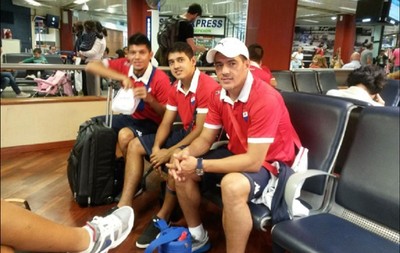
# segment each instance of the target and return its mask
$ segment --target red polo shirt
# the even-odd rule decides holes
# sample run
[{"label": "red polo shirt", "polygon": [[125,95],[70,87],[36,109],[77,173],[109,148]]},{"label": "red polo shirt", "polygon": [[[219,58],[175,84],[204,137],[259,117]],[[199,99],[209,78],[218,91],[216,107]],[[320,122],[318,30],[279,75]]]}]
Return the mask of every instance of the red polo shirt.
[{"label": "red polo shirt", "polygon": [[210,97],[212,91],[219,87],[218,83],[212,78],[196,69],[191,82],[189,90],[185,92],[182,88],[181,81],[176,82],[173,89],[171,89],[167,105],[166,110],[177,111],[182,121],[185,130],[189,130],[188,129],[191,123],[195,118],[193,119],[195,109],[198,114],[206,114],[208,111],[208,105]]},{"label": "red polo shirt", "polygon": [[[135,76],[133,72],[133,66],[128,62],[126,58],[119,58],[121,59],[110,60],[106,61],[106,65],[111,69],[115,70],[132,78],[134,83],[134,87],[138,87],[145,86],[148,82],[151,75],[152,71],[155,67],[149,64],[143,76],[139,77]],[[150,81],[150,85],[147,91],[161,104],[166,105],[168,98],[169,91],[171,87],[169,78],[162,70],[156,69]],[[162,119],[154,110],[148,103],[145,103],[143,110],[136,110],[132,115],[133,118],[138,119],[149,119],[159,124]]]},{"label": "red polo shirt", "polygon": [[272,75],[271,73],[264,70],[255,66],[250,66],[250,70],[253,75],[253,76],[257,77],[266,82],[269,84],[272,77]]},{"label": "red polo shirt", "polygon": [[[263,163],[264,167],[267,167],[267,162],[282,161],[290,165],[292,164],[295,157],[295,147],[293,133],[294,129],[291,123],[288,112],[282,97],[273,87],[267,85],[258,78],[254,79],[251,73],[249,73],[237,101],[232,101],[227,95],[225,90],[221,88],[217,89],[212,93],[209,106],[209,110],[204,127],[215,129],[219,129],[223,126],[229,137],[228,149],[235,154],[246,153],[247,143],[269,143],[270,146]],[[240,128],[241,134],[237,134],[228,110],[232,110],[233,117],[235,118]],[[244,148],[242,143],[246,145]]]}]

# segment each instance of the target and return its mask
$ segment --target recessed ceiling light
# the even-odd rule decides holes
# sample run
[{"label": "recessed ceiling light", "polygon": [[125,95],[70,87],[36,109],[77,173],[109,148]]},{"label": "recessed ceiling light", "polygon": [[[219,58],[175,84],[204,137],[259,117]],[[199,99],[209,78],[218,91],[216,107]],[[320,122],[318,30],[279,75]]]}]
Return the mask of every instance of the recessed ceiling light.
[{"label": "recessed ceiling light", "polygon": [[318,5],[322,4],[322,3],[312,0],[300,0],[303,2],[315,4],[319,4]]},{"label": "recessed ceiling light", "polygon": [[341,9],[355,12],[356,10],[357,9],[345,7],[338,7]]},{"label": "recessed ceiling light", "polygon": [[42,4],[36,1],[32,0],[25,0],[26,2],[34,6],[41,6]]},{"label": "recessed ceiling light", "polygon": [[307,19],[304,19],[304,21],[314,23],[319,23],[319,21]]},{"label": "recessed ceiling light", "polygon": [[213,5],[217,5],[230,3],[233,1],[229,0],[228,1],[216,2],[212,3]]},{"label": "recessed ceiling light", "polygon": [[337,18],[338,17],[335,16],[331,17],[331,20],[336,20]]}]

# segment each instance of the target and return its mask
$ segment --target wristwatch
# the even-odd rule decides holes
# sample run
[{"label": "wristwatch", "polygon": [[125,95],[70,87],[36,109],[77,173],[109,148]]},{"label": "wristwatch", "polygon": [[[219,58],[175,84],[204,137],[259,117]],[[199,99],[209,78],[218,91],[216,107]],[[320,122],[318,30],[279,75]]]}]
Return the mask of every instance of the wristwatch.
[{"label": "wristwatch", "polygon": [[203,158],[197,158],[197,166],[195,171],[198,176],[202,176],[204,173],[203,165],[202,161],[203,163]]}]

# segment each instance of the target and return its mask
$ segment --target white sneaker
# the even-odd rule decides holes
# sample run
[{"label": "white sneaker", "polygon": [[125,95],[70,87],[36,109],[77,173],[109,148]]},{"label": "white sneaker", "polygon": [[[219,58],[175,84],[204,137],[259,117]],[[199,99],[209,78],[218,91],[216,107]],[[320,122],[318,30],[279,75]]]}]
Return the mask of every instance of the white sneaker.
[{"label": "white sneaker", "polygon": [[31,94],[23,92],[21,92],[21,93],[16,95],[17,98],[27,98],[31,97]]},{"label": "white sneaker", "polygon": [[209,241],[209,239],[207,231],[205,231],[205,234],[202,240],[200,240],[194,239],[192,236],[192,252],[195,253],[201,253],[206,252],[211,249],[211,244]]},{"label": "white sneaker", "polygon": [[95,216],[90,222],[87,222],[86,229],[92,229],[94,232],[94,237],[93,242],[90,243],[91,249],[87,252],[94,253],[106,253],[109,249],[113,249],[123,242],[127,237],[131,231],[134,223],[134,213],[132,208],[128,206],[124,206],[117,209],[112,213],[104,217]]},{"label": "white sneaker", "polygon": [[27,79],[32,79],[32,80],[36,78],[37,77],[33,74],[29,75],[28,75],[24,78]]}]

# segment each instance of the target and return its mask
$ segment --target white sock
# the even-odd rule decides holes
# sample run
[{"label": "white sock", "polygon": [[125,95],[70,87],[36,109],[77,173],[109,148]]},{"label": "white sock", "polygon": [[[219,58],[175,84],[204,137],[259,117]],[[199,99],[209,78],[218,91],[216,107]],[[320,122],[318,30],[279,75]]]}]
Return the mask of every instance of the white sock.
[{"label": "white sock", "polygon": [[195,227],[190,227],[188,228],[190,233],[191,233],[192,238],[199,240],[203,239],[205,235],[205,231],[203,226],[201,223],[199,226]]},{"label": "white sock", "polygon": [[89,245],[87,249],[79,253],[90,253],[92,250],[94,246],[94,228],[90,227],[90,225],[85,225],[83,228],[88,232],[90,241]]}]

